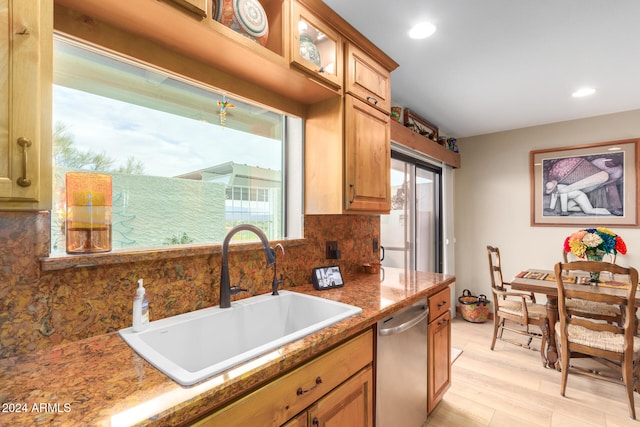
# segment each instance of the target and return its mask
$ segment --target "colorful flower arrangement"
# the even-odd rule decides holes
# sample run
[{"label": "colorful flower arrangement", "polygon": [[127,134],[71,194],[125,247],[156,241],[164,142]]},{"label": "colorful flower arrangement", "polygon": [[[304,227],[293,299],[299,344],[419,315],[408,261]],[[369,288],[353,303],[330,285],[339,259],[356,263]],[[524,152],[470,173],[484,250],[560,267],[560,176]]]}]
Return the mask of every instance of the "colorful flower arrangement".
[{"label": "colorful flower arrangement", "polygon": [[564,246],[565,252],[573,254],[581,258],[592,260],[600,261],[605,254],[627,254],[627,248],[623,239],[612,231],[602,226],[597,228],[591,228],[580,230],[572,234],[565,239]]}]

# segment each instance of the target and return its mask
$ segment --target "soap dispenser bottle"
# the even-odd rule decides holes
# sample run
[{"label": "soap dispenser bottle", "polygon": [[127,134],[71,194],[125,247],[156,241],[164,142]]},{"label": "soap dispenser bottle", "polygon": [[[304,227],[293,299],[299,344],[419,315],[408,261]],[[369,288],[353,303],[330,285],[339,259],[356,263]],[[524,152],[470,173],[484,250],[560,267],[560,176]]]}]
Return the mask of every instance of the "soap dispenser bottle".
[{"label": "soap dispenser bottle", "polygon": [[139,332],[143,330],[148,326],[149,322],[149,313],[148,300],[145,294],[145,289],[143,286],[143,279],[138,279],[138,287],[133,302],[133,328],[132,328],[134,332]]}]

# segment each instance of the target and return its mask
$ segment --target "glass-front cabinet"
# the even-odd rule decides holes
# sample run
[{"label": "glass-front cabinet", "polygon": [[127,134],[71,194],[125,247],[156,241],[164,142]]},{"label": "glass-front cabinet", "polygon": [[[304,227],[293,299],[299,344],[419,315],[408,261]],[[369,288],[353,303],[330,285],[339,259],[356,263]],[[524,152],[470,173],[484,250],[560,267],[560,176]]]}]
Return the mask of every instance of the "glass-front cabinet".
[{"label": "glass-front cabinet", "polygon": [[343,73],[343,59],[342,40],[341,36],[324,22],[318,18],[297,2],[292,2],[292,15],[291,64],[316,77],[321,81],[328,84],[333,89],[338,90],[342,89]]}]

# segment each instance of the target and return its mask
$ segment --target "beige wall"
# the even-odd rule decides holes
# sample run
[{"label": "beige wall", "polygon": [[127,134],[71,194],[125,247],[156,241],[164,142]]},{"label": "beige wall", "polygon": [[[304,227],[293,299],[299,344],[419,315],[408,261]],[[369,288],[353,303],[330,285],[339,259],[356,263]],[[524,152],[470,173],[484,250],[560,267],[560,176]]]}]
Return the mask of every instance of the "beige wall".
[{"label": "beige wall", "polygon": [[[530,219],[529,151],[539,149],[635,138],[640,137],[640,110],[519,129],[458,140],[462,159],[462,167],[455,171],[455,207],[456,265],[455,272],[457,279],[456,287],[458,294],[467,287],[474,294],[491,295],[486,250],[486,244],[500,247],[505,281],[526,268],[543,268],[550,269],[560,260],[564,239],[573,231],[584,227],[531,227]],[[613,231],[622,236],[627,244],[629,253],[618,257],[619,264],[640,267],[640,228],[610,227]]]}]

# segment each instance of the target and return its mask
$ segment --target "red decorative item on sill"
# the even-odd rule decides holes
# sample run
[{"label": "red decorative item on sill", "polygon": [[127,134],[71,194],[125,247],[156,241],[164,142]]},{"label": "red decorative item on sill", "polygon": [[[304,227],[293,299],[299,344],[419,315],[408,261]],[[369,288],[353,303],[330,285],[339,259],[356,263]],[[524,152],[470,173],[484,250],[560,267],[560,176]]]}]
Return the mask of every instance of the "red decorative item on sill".
[{"label": "red decorative item on sill", "polygon": [[269,30],[267,16],[262,6],[258,0],[213,0],[212,5],[212,15],[213,19],[266,47]]},{"label": "red decorative item on sill", "polygon": [[66,177],[66,252],[70,254],[105,252],[111,251],[112,246],[112,176],[105,174],[86,172],[67,172]]}]

